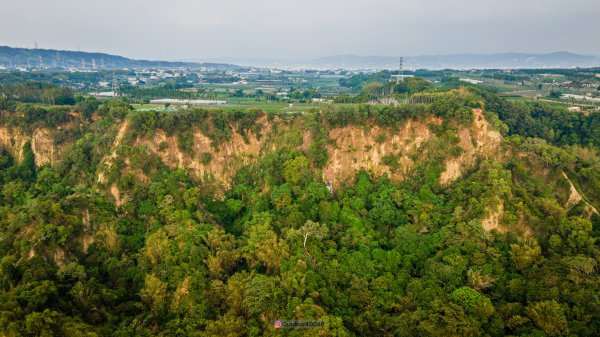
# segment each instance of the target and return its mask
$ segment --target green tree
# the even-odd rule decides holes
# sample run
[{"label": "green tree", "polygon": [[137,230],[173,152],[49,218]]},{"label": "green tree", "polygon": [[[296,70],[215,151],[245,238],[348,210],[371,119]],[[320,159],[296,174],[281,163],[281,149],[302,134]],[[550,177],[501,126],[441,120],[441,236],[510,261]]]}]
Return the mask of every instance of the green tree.
[{"label": "green tree", "polygon": [[527,316],[534,322],[536,326],[544,331],[550,336],[559,336],[568,335],[569,330],[567,320],[561,306],[554,300],[537,302],[530,305],[526,310]]},{"label": "green tree", "polygon": [[147,306],[151,315],[155,318],[160,317],[167,307],[168,296],[167,291],[167,284],[160,280],[156,275],[152,274],[147,274],[144,281],[144,286],[140,292],[140,297]]},{"label": "green tree", "polygon": [[538,242],[535,238],[528,238],[526,239],[519,239],[518,243],[510,245],[512,258],[518,270],[522,270],[527,268],[538,261],[538,257],[540,257],[541,253],[541,249]]}]

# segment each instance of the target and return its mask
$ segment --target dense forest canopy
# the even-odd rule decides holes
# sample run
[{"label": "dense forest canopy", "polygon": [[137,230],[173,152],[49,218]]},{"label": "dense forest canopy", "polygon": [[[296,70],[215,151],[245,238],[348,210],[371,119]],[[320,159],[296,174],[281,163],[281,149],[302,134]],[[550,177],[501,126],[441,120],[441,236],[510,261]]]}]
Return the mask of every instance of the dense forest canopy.
[{"label": "dense forest canopy", "polygon": [[[32,135],[25,141],[3,141],[0,155],[0,336],[273,336],[282,334],[272,326],[275,319],[324,320],[325,328],[286,330],[285,336],[597,336],[600,332],[600,215],[600,114],[580,114],[538,103],[510,102],[484,89],[464,88],[434,94],[431,103],[395,106],[334,106],[301,114],[190,108],[176,111],[135,111],[124,101],[76,97],[66,88],[13,85],[0,87],[1,134]],[[346,128],[391,130],[374,136],[377,143],[387,145],[406,123],[425,123],[429,139],[421,151],[406,155],[415,164],[398,179],[366,169],[358,170],[350,183],[332,186],[321,177],[333,151],[343,140],[331,138],[335,131]],[[198,177],[184,167],[171,167],[142,140],[173,136],[183,157],[192,154],[201,135],[209,139],[212,147],[200,156],[204,166],[224,155],[224,144],[238,136],[249,147],[261,137],[266,149],[231,173],[231,184],[217,187],[209,173]],[[500,146],[479,159],[456,180],[446,185],[439,180],[446,163],[463,155],[465,147],[478,139],[463,139],[464,131],[484,119],[503,136]],[[59,158],[40,165],[39,130],[50,130]],[[405,83],[407,94],[436,91],[417,79]],[[405,159],[399,154],[381,160],[395,172]],[[305,147],[301,130],[306,130],[312,142]],[[342,84],[358,88],[362,78]],[[473,110],[483,109],[485,117],[474,115]],[[156,147],[172,149],[165,140]]]}]

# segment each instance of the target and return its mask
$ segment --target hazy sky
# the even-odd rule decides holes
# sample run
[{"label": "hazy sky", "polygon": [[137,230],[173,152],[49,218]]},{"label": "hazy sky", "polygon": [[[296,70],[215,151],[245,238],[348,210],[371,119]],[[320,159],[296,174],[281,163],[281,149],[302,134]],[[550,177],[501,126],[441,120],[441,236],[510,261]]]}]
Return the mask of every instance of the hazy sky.
[{"label": "hazy sky", "polygon": [[199,59],[216,57],[307,58],[339,54],[380,55],[386,56],[459,53],[532,52],[570,51],[579,53],[600,55],[600,0],[342,0],[95,0],[2,0],[0,7],[0,44],[32,48],[35,40],[41,48],[107,52],[134,58],[157,59]]}]

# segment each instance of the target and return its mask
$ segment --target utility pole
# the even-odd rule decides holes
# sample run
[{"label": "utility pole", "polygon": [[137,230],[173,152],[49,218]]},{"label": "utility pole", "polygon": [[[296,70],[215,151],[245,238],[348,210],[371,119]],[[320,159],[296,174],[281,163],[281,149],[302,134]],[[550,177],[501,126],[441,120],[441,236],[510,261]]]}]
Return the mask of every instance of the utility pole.
[{"label": "utility pole", "polygon": [[113,71],[113,76],[112,85],[115,98],[117,95],[117,88],[115,76],[115,74]]},{"label": "utility pole", "polygon": [[403,82],[404,82],[403,71],[403,57],[400,57],[399,64],[399,70],[397,79],[396,84],[397,85],[399,85],[401,80]]}]

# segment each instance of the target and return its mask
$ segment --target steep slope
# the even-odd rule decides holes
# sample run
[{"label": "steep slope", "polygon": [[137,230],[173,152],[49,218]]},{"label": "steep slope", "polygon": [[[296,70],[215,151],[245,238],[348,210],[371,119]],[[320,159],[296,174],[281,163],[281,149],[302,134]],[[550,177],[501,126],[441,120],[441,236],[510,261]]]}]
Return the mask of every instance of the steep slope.
[{"label": "steep slope", "polygon": [[[105,172],[109,172],[117,159],[117,150],[121,144],[126,132],[128,131],[129,125],[129,121],[127,120],[118,125],[118,126],[116,135],[109,154],[104,158],[100,164],[100,168],[97,175],[97,182],[101,184],[106,184],[108,179],[107,178]],[[114,199],[117,206],[122,206],[125,201],[121,199],[120,192],[115,182],[109,185],[109,191]]]},{"label": "steep slope", "polygon": [[583,198],[572,182],[563,170],[562,175],[567,181],[569,185],[569,196],[565,206],[566,209],[569,210],[581,202],[583,202],[585,206],[585,209],[589,217],[593,214],[599,214],[596,208],[585,200]]},{"label": "steep slope", "polygon": [[199,129],[195,128],[193,132],[193,145],[190,151],[182,151],[176,134],[169,136],[164,130],[157,130],[152,139],[142,138],[136,141],[135,146],[146,146],[155,155],[161,158],[166,165],[172,168],[178,167],[183,168],[193,176],[202,180],[213,180],[226,188],[230,186],[231,177],[235,174],[237,170],[257,157],[260,153],[265,144],[266,133],[270,130],[271,125],[264,116],[256,122],[263,126],[260,134],[248,133],[246,140],[234,127],[230,139],[219,144],[215,147],[212,140]]},{"label": "steep slope", "polygon": [[54,164],[61,158],[63,146],[56,146],[55,141],[50,130],[45,128],[37,128],[30,135],[18,129],[7,126],[0,126],[0,144],[5,148],[19,161],[23,159],[23,148],[26,143],[30,141],[32,150],[35,156],[36,165],[40,166],[46,164]]},{"label": "steep slope", "polygon": [[[431,125],[439,126],[443,123],[439,117],[427,116],[415,120],[409,119],[395,128],[377,126],[365,120],[365,126],[351,125],[328,129],[326,150],[328,155],[328,160],[322,171],[323,180],[335,186],[351,182],[357,172],[362,169],[372,172],[376,176],[387,174],[393,180],[402,180],[408,171],[415,167],[415,161],[428,161],[427,153],[423,152],[423,146],[437,136],[430,130]],[[193,128],[193,144],[190,151],[183,151],[180,146],[177,134],[168,135],[165,131],[158,129],[154,132],[152,137],[138,137],[132,146],[145,149],[154,156],[159,157],[169,168],[182,168],[196,178],[207,182],[212,181],[225,188],[230,187],[231,179],[238,169],[250,163],[286,144],[282,140],[282,135],[299,132],[303,140],[291,145],[298,149],[307,151],[313,141],[311,131],[304,123],[285,124],[278,118],[271,122],[264,116],[255,121],[262,126],[259,134],[249,133],[245,139],[237,130],[235,125],[231,125],[232,132],[230,138],[214,147],[213,141],[198,128]],[[481,110],[477,109],[473,110],[475,120],[470,127],[456,127],[463,152],[458,158],[447,159],[440,181],[442,185],[448,184],[456,179],[466,170],[474,165],[477,160],[494,154],[501,140],[500,134],[491,127],[484,117]],[[118,146],[126,125],[123,124],[113,146]],[[106,163],[114,159],[114,148],[112,154]],[[101,172],[98,180],[103,181],[103,176]],[[394,162],[394,166],[385,162]]]},{"label": "steep slope", "polygon": [[471,127],[467,128],[463,128],[458,131],[458,136],[460,140],[459,146],[465,151],[459,157],[448,159],[445,163],[445,170],[441,173],[440,180],[440,185],[447,185],[453,182],[465,172],[465,170],[472,166],[477,159],[485,158],[495,155],[502,138],[499,132],[493,129],[489,123],[485,118],[481,109],[474,109],[473,112],[475,118]]},{"label": "steep slope", "polygon": [[[407,171],[413,167],[414,163],[411,157],[421,146],[429,140],[432,134],[428,127],[428,123],[441,124],[441,120],[433,117],[429,117],[421,120],[409,120],[396,130],[374,126],[372,128],[355,126],[349,126],[330,130],[329,135],[332,144],[327,147],[329,160],[323,171],[323,179],[331,183],[335,186],[353,179],[355,173],[361,169],[365,169],[372,172],[376,175],[388,174],[394,180],[401,180]],[[398,169],[393,170],[383,162],[386,157],[395,157],[399,165]]]},{"label": "steep slope", "polygon": [[[497,152],[502,136],[487,122],[481,109],[473,109],[474,122],[468,126],[462,126],[452,123],[444,127],[452,129],[457,136],[460,155],[452,156],[446,153],[431,153],[440,149],[430,149],[429,143],[440,142],[440,134],[431,127],[440,129],[443,119],[429,115],[401,122],[395,127],[382,127],[366,119],[363,126],[353,124],[337,127],[326,127],[327,135],[325,149],[328,159],[321,172],[322,180],[336,187],[350,183],[359,170],[364,169],[378,176],[386,174],[395,182],[404,179],[408,172],[435,156],[445,158],[439,182],[443,186],[448,185],[457,179],[481,159],[493,157]],[[115,134],[109,149],[101,151],[108,154],[100,161],[96,181],[101,185],[105,185],[119,206],[123,204],[125,199],[114,180],[120,175],[131,173],[141,181],[148,181],[147,174],[131,163],[131,151],[120,153],[122,146],[134,149],[146,156],[158,159],[172,169],[181,168],[200,181],[213,184],[221,190],[231,187],[231,179],[241,167],[255,162],[265,155],[286,145],[306,152],[313,142],[312,131],[301,115],[286,121],[278,117],[270,119],[263,115],[254,120],[260,131],[249,131],[242,135],[234,122],[228,126],[231,130],[229,137],[217,143],[198,126],[191,126],[191,145],[186,151],[182,150],[178,132],[170,134],[157,127],[150,136],[129,137],[137,131],[131,129],[130,118],[113,127]],[[56,145],[49,129],[35,129],[29,136],[18,129],[2,126],[0,130],[0,143],[10,151],[19,161],[22,157],[23,145],[30,140],[37,165],[54,164],[60,159],[67,144]]]}]

